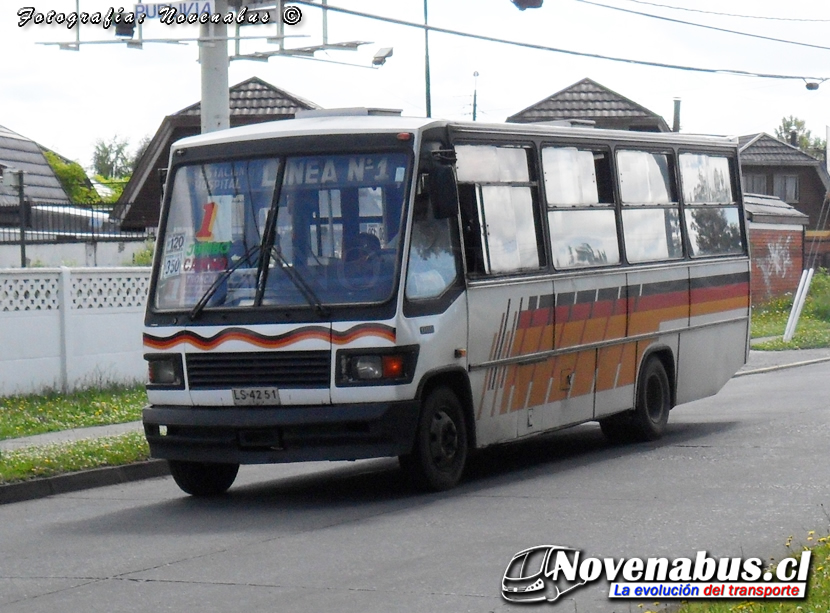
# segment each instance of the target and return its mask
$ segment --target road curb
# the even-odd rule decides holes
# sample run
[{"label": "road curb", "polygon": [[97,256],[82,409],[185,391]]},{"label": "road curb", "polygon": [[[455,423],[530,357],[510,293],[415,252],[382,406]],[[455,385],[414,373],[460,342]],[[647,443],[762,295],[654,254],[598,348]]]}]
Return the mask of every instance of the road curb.
[{"label": "road curb", "polygon": [[[0,485],[0,505],[41,498],[53,495],[118,484],[156,477],[169,476],[169,470],[166,460],[150,460],[126,465],[100,468],[15,483]],[[758,374],[826,362],[830,362],[830,356],[826,357],[738,372],[732,378]]]},{"label": "road curb", "polygon": [[830,361],[830,357],[823,357],[804,361],[778,365],[739,372],[732,376],[734,377],[732,378],[750,375],[759,374],[809,365],[826,362]]},{"label": "road curb", "polygon": [[167,462],[162,460],[150,460],[121,466],[105,467],[50,477],[8,484],[0,486],[0,504],[5,504],[41,498],[54,495],[151,478],[169,475]]}]

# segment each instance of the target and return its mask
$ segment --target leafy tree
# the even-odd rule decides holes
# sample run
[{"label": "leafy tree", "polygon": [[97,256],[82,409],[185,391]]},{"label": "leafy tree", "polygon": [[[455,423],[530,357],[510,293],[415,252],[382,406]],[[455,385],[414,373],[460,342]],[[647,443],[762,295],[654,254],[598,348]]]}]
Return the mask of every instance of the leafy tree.
[{"label": "leafy tree", "polygon": [[109,178],[97,173],[94,177],[95,181],[106,189],[109,193],[101,195],[101,201],[105,203],[115,203],[119,198],[131,175],[117,178]]},{"label": "leafy tree", "polygon": [[102,202],[115,203],[119,198],[134,171],[139,160],[149,145],[151,138],[147,136],[143,137],[131,155],[129,151],[129,140],[120,138],[116,135],[108,141],[99,138],[96,142],[93,157],[93,169],[95,180],[110,192],[102,197]]},{"label": "leafy tree", "polygon": [[120,138],[116,135],[108,141],[101,139],[96,140],[93,156],[93,167],[94,173],[108,179],[119,179],[129,175],[131,171],[131,160],[128,154],[129,141],[125,139]]},{"label": "leafy tree", "polygon": [[67,194],[71,202],[81,204],[89,204],[101,202],[100,198],[82,167],[77,162],[67,161],[51,151],[44,151],[44,156]]},{"label": "leafy tree", "polygon": [[776,129],[775,134],[778,139],[789,144],[791,141],[791,134],[794,130],[796,134],[796,146],[806,153],[823,161],[825,160],[826,148],[826,140],[819,137],[813,137],[810,130],[806,128],[806,122],[791,115],[792,116],[782,118],[782,122]]},{"label": "leafy tree", "polygon": [[134,173],[140,159],[150,144],[151,138],[145,135],[139,142],[133,155],[130,161],[130,174]]}]

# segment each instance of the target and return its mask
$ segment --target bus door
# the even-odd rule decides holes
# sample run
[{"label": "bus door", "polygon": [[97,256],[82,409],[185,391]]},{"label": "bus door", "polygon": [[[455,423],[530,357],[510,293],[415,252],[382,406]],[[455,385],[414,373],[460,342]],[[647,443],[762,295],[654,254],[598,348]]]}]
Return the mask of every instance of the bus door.
[{"label": "bus door", "polygon": [[551,389],[546,427],[559,427],[591,419],[595,416],[594,397],[596,392],[598,413],[616,404],[617,388],[629,376],[625,368],[627,347],[615,342],[626,337],[626,291],[625,274],[609,267],[618,266],[621,260],[610,151],[604,147],[578,147],[558,145],[543,147],[542,154],[548,210],[547,214],[554,267],[564,275],[554,278],[556,332],[554,342],[557,357],[550,367]]},{"label": "bus door", "polygon": [[537,183],[534,179],[531,150],[522,146],[460,145],[456,147],[458,186],[468,283],[468,358],[479,446],[511,439],[526,431],[526,423],[533,420],[534,407],[543,403],[548,381],[539,378],[539,354],[553,348],[553,321],[552,282],[542,271],[545,264]]}]

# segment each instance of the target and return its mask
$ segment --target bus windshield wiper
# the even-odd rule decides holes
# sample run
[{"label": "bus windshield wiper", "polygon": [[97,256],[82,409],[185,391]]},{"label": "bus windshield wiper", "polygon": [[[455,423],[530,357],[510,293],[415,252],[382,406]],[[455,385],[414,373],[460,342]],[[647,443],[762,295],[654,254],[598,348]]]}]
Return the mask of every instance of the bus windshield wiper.
[{"label": "bus windshield wiper", "polygon": [[195,320],[200,314],[219,287],[232,273],[238,269],[246,262],[250,263],[250,259],[256,252],[260,250],[260,244],[252,246],[230,267],[222,272],[214,281],[203,294],[199,300],[190,311],[189,315],[191,320]]},{"label": "bus windshield wiper", "polygon": [[322,302],[313,289],[296,270],[296,269],[287,262],[280,251],[277,247],[272,246],[271,251],[272,255],[277,261],[279,267],[293,283],[307,301],[322,318],[328,316],[328,310],[324,307]]}]

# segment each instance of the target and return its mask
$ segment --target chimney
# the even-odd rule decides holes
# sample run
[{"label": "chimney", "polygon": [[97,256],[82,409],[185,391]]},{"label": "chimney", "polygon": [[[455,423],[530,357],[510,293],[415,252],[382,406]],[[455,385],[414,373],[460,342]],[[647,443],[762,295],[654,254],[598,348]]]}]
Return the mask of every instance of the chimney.
[{"label": "chimney", "polygon": [[680,132],[680,114],[681,98],[674,98],[674,112],[672,130],[674,132]]},{"label": "chimney", "polygon": [[799,146],[798,145],[798,137],[797,130],[795,129],[791,129],[789,136],[790,136],[790,144],[795,147]]}]

